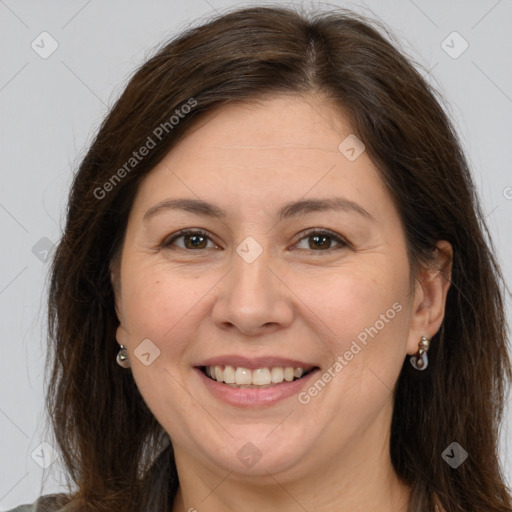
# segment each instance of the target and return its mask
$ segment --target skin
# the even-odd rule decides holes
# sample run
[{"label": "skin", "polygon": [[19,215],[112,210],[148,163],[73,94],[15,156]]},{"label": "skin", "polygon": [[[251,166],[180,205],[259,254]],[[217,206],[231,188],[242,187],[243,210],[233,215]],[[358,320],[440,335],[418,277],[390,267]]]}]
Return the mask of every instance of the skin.
[{"label": "skin", "polygon": [[[453,253],[449,243],[439,241],[436,266],[417,275],[412,292],[403,226],[386,187],[366,152],[350,162],[337,147],[353,131],[344,113],[323,97],[278,95],[262,103],[224,106],[193,129],[142,182],[131,210],[119,267],[112,272],[119,324],[117,341],[127,347],[134,379],[151,411],[172,439],[181,486],[173,511],[278,510],[282,512],[305,510],[347,512],[375,510],[386,512],[405,510],[410,490],[398,480],[389,460],[389,438],[393,405],[392,392],[407,354],[416,354],[421,336],[433,337],[442,323]],[[372,326],[395,302],[403,307],[308,404],[301,404],[295,395],[270,406],[241,408],[221,402],[208,391],[192,366],[200,360],[223,354],[274,355],[312,362],[326,372],[365,328]],[[319,211],[278,222],[274,212],[291,200],[342,196],[359,204],[371,214],[373,221],[350,211]],[[170,210],[161,211],[143,222],[144,213],[162,200],[182,197],[207,200],[228,212],[224,220]],[[206,230],[210,238],[199,240],[200,249],[194,249],[189,236],[175,240],[173,245],[161,247],[162,242],[184,227]],[[256,239],[264,252],[249,264],[235,250],[248,235]],[[161,354],[147,367],[133,353],[143,339],[151,339]],[[322,245],[302,233],[309,228],[325,228],[351,243],[346,247],[331,239]],[[246,468],[236,453],[250,441],[263,456],[255,465]]]}]

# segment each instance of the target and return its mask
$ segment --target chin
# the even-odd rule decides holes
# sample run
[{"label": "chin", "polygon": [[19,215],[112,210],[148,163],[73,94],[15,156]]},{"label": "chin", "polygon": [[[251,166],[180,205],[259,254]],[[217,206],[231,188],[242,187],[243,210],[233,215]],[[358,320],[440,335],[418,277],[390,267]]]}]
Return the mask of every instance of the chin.
[{"label": "chin", "polygon": [[231,436],[224,436],[222,440],[213,441],[202,447],[207,457],[214,461],[215,465],[227,471],[245,476],[269,478],[269,474],[286,473],[298,473],[302,467],[307,455],[313,453],[314,440],[307,437],[311,435],[311,429],[297,428],[291,429],[283,428],[289,420],[285,420],[282,426],[277,429],[266,424],[242,426],[238,425],[235,431],[230,431]]}]

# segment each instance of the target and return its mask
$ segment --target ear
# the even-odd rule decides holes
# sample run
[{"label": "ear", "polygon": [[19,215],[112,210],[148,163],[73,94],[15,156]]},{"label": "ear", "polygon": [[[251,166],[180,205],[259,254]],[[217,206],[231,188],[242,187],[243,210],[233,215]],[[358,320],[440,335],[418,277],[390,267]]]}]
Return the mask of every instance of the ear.
[{"label": "ear", "polygon": [[123,345],[125,347],[129,347],[129,337],[128,332],[123,326],[123,324],[119,324],[119,325],[116,330],[116,339],[119,345]]},{"label": "ear", "polygon": [[129,338],[128,333],[124,325],[124,309],[122,303],[121,283],[120,274],[120,258],[115,255],[110,264],[110,278],[113,290],[115,303],[115,309],[119,324],[116,330],[116,339],[119,344],[127,347]]},{"label": "ear", "polygon": [[110,276],[111,284],[113,289],[115,304],[115,310],[119,321],[121,321],[122,316],[121,295],[120,267],[120,263],[118,258],[114,257],[110,264]]},{"label": "ear", "polygon": [[121,294],[121,287],[119,274],[118,267],[114,266],[111,268],[111,272],[110,276],[114,294],[115,302],[115,308],[118,320],[120,322],[116,330],[116,339],[119,345],[124,345],[126,348],[128,345],[128,333],[125,327],[124,327],[122,299]]},{"label": "ear", "polygon": [[432,337],[438,332],[444,318],[447,293],[450,286],[453,260],[453,250],[451,244],[446,241],[440,241],[436,244],[435,261],[427,268],[422,270],[416,282],[413,304],[410,329],[407,344],[407,354],[412,355],[418,351],[418,344],[422,336]]}]

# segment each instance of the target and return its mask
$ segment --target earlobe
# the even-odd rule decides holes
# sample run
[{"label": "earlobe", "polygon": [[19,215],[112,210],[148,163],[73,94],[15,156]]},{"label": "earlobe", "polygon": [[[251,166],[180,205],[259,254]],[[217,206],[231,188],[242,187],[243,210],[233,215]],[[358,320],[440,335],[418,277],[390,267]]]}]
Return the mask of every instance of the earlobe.
[{"label": "earlobe", "polygon": [[453,250],[451,244],[446,241],[441,241],[436,244],[435,261],[429,268],[422,271],[421,278],[417,282],[415,295],[414,308],[407,346],[407,354],[414,355],[418,349],[418,343],[422,336],[431,338],[438,332],[444,319],[447,294],[451,283],[451,274],[453,259]]},{"label": "earlobe", "polygon": [[125,347],[129,345],[128,340],[128,333],[121,323],[117,328],[116,331],[116,339],[119,345],[124,345]]}]

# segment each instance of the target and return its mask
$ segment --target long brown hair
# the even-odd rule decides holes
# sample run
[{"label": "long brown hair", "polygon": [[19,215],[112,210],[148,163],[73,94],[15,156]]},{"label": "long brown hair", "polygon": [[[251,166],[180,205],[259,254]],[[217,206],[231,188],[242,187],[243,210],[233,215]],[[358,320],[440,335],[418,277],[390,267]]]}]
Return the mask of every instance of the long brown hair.
[{"label": "long brown hair", "polygon": [[[497,444],[507,388],[512,374],[506,343],[507,335],[503,304],[504,284],[466,160],[440,97],[398,48],[399,44],[384,26],[342,8],[308,14],[296,9],[269,6],[236,9],[190,28],[160,48],[136,72],[102,124],[75,177],[69,199],[65,230],[52,263],[49,302],[49,364],[53,365],[48,390],[48,411],[73,489],[69,510],[160,512],[170,511],[179,482],[169,437],[150,412],[136,387],[132,374],[116,365],[116,317],[110,271],[121,249],[128,216],[139,183],[204,114],[236,101],[250,102],[278,94],[322,94],[343,108],[390,192],[403,221],[413,276],[421,265],[429,265],[436,242],[445,239],[453,245],[454,261],[444,323],[433,339],[429,368],[416,373],[406,359],[397,383],[389,449],[396,474],[413,489],[409,512],[434,511],[435,498],[448,511],[511,511],[511,499],[500,468]],[[467,460],[455,470],[440,455],[455,440],[470,454]],[[149,143],[153,146],[145,157],[132,161],[133,152]]]}]

